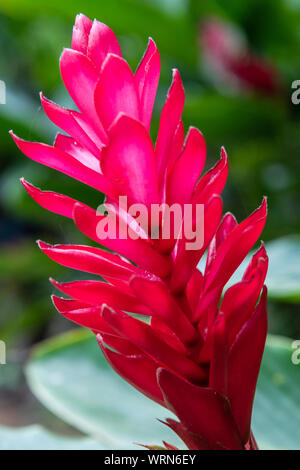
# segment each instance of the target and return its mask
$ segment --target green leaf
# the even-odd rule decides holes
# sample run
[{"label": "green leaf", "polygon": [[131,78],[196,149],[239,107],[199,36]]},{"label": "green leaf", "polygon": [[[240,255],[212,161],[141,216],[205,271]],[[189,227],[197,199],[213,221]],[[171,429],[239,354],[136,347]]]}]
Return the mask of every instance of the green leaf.
[{"label": "green leaf", "polygon": [[22,428],[16,428],[0,427],[0,450],[100,450],[101,446],[95,441],[89,438],[80,438],[68,437],[52,433],[38,425],[35,425]]},{"label": "green leaf", "polygon": [[91,435],[107,449],[139,449],[136,443],[151,445],[159,445],[163,439],[175,445],[183,445],[174,433],[155,418],[163,419],[170,416],[170,412],[146,398],[123,380],[113,371],[104,358],[97,344],[96,337],[85,330],[78,329],[67,334],[46,342],[36,349],[32,358],[27,367],[27,377],[32,390],[41,402],[54,413],[86,434]]},{"label": "green leaf", "polygon": [[300,301],[300,272],[299,268],[300,264],[300,238],[299,234],[294,236],[284,237],[273,241],[267,244],[267,250],[270,261],[269,274],[267,280],[270,296],[275,299],[281,300]]},{"label": "green leaf", "polygon": [[299,391],[300,387],[300,364],[297,365],[292,363],[292,354],[296,351],[292,347],[292,340],[286,338],[274,336],[269,336],[263,359],[262,370],[259,379],[258,387],[255,402],[253,418],[253,426],[254,434],[261,448],[268,449],[281,449],[300,450],[299,432],[300,424],[300,395]]},{"label": "green leaf", "polygon": [[[168,412],[140,394],[117,376],[104,359],[96,343],[95,338],[85,331],[77,330],[76,331],[46,342],[37,348],[27,367],[27,378],[33,391],[43,404],[62,419],[97,439],[106,448],[124,449],[135,448],[134,442],[158,445],[163,439],[175,445],[180,445],[176,436],[154,418],[166,418]],[[300,448],[298,433],[300,418],[298,411],[300,404],[299,388],[300,384],[300,366],[293,365],[291,361],[292,349],[291,340],[277,337],[269,337],[266,348],[255,402],[254,417],[254,432],[260,448]]]}]

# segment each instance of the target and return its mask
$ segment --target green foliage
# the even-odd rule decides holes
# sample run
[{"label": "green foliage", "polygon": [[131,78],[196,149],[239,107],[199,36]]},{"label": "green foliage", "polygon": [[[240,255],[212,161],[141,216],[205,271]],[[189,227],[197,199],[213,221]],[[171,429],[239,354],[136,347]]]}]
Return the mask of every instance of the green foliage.
[{"label": "green foliage", "polygon": [[299,391],[300,381],[300,364],[297,365],[292,363],[292,355],[295,351],[292,346],[292,340],[286,338],[275,336],[270,336],[267,342],[260,374],[255,403],[253,417],[253,428],[255,436],[261,448],[270,449],[300,449],[299,435],[298,431],[300,424],[300,417],[299,413],[300,399]]},{"label": "green foliage", "polygon": [[143,444],[159,444],[162,439],[179,445],[180,442],[167,427],[158,422],[156,418],[164,419],[171,413],[143,396],[124,381],[112,370],[101,353],[94,335],[82,330],[76,331],[49,341],[35,350],[32,358],[27,367],[27,377],[30,387],[43,404],[62,419],[85,433],[93,436],[103,447],[111,449],[137,449],[136,442]]},{"label": "green foliage", "polygon": [[[109,367],[101,353],[94,336],[81,329],[49,341],[36,348],[27,368],[27,377],[31,388],[42,403],[60,418],[96,439],[106,448],[135,448],[133,443],[137,441],[143,444],[160,444],[159,440],[163,439],[176,445],[178,443],[175,435],[155,419],[168,417],[169,412],[152,402],[133,389],[126,383]],[[300,365],[294,365],[291,360],[293,351],[292,340],[271,335],[268,340],[263,360],[254,410],[254,433],[261,448],[300,449],[297,430],[300,424],[299,410],[300,400],[298,391],[300,383]]]},{"label": "green foliage", "polygon": [[35,425],[22,428],[10,428],[0,427],[0,450],[98,450],[102,448],[98,443],[88,438],[73,438],[51,433],[39,426]]}]

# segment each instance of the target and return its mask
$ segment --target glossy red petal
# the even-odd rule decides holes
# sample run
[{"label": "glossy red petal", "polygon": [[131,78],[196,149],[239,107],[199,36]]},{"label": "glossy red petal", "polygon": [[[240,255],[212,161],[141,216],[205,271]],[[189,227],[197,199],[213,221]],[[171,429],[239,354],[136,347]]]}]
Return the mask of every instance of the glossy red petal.
[{"label": "glossy red petal", "polygon": [[226,213],[223,218],[219,227],[216,233],[209,246],[207,256],[205,271],[205,275],[208,275],[212,263],[216,256],[217,249],[221,244],[228,236],[231,231],[237,226],[237,222],[234,216],[230,213]]},{"label": "glossy red petal", "polygon": [[121,56],[121,50],[117,39],[114,33],[108,26],[101,22],[94,20],[91,27],[88,40],[87,53],[88,58],[92,61],[95,67],[100,71],[102,67],[104,61],[109,53]]},{"label": "glossy red petal", "polygon": [[50,245],[41,241],[38,241],[39,248],[50,258],[54,261],[70,268],[103,276],[116,277],[120,279],[128,281],[132,275],[136,274],[140,271],[136,267],[122,260],[120,256],[116,255],[100,249],[81,245]]},{"label": "glossy red petal", "polygon": [[153,314],[156,315],[167,324],[182,341],[186,344],[193,343],[199,338],[196,330],[185,314],[180,308],[168,290],[165,284],[156,280],[134,276],[131,281],[130,285],[138,298],[146,305],[147,305]]},{"label": "glossy red petal", "polygon": [[123,239],[117,238],[110,238],[100,239],[97,235],[98,227],[98,223],[104,220],[105,216],[97,215],[96,211],[81,204],[77,204],[74,208],[73,217],[74,221],[77,226],[85,235],[111,250],[116,252],[126,257],[141,267],[161,277],[165,277],[170,273],[171,267],[171,260],[154,250],[148,243],[141,239],[134,240],[130,238]]},{"label": "glossy red petal", "polygon": [[255,312],[244,326],[237,337],[229,352],[229,374],[228,395],[231,405],[234,417],[240,432],[244,445],[250,437],[250,428],[252,409],[256,385],[267,334],[267,309],[266,302],[267,290],[265,286],[260,301]]},{"label": "glossy red petal", "polygon": [[160,57],[159,52],[152,38],[149,38],[147,49],[139,65],[135,74],[135,78],[139,95],[141,106],[141,120],[149,132],[150,127],[152,112],[156,94],[160,75]]},{"label": "glossy red petal", "polygon": [[214,448],[218,444],[233,450],[242,449],[241,441],[233,419],[229,403],[224,397],[210,389],[194,385],[171,372],[165,369],[158,370],[158,381],[159,385],[162,390],[166,403],[171,411],[175,413],[182,423],[191,432],[204,438],[209,444],[210,448]]},{"label": "glossy red petal", "polygon": [[192,199],[194,203],[203,203],[209,199],[214,194],[221,194],[225,185],[227,179],[228,173],[228,158],[225,150],[222,146],[221,153],[221,157],[218,163],[201,178],[197,184],[194,191]]},{"label": "glossy red petal", "polygon": [[198,129],[191,127],[188,133],[183,151],[179,157],[175,162],[167,181],[167,200],[169,204],[178,203],[182,204],[190,202],[190,199],[193,192],[194,186],[199,178],[205,163],[206,155],[206,146],[204,138],[200,131]]},{"label": "glossy red petal", "polygon": [[94,100],[98,115],[105,128],[108,129],[121,112],[135,119],[140,120],[140,106],[137,87],[134,76],[127,62],[122,58],[113,54],[109,54],[104,62],[94,95]]},{"label": "glossy red petal", "polygon": [[102,310],[102,314],[105,321],[119,334],[130,341],[137,347],[156,360],[162,365],[171,369],[176,373],[197,382],[201,382],[204,376],[203,370],[199,367],[194,362],[166,344],[165,342],[156,335],[151,326],[124,313],[104,306]]},{"label": "glossy red petal", "polygon": [[[93,154],[95,156],[99,158],[100,154],[100,150],[103,146],[103,142],[98,139],[93,140],[81,126],[78,119],[79,113],[59,106],[53,102],[44,97],[41,92],[40,97],[41,103],[46,114],[51,121],[71,136],[80,144]],[[101,145],[97,146],[95,142],[100,143],[101,141]]]},{"label": "glossy red petal", "polygon": [[77,143],[78,142],[71,137],[58,133],[55,138],[54,147],[61,151],[66,153],[70,155],[85,166],[99,173],[100,173],[100,163],[99,158],[96,157],[91,153],[84,147]]},{"label": "glossy red petal", "polygon": [[151,399],[163,406],[164,406],[163,396],[160,389],[157,384],[156,378],[156,374],[159,364],[151,358],[143,354],[135,355],[126,355],[115,352],[106,347],[100,335],[97,335],[97,339],[100,347],[104,355],[109,363],[116,372],[139,391]]},{"label": "glossy red petal", "polygon": [[209,378],[209,387],[213,390],[224,396],[227,396],[228,386],[228,338],[226,318],[225,315],[220,314],[214,325],[211,333],[212,339]]},{"label": "glossy red petal", "polygon": [[115,195],[113,187],[106,179],[103,175],[87,167],[70,155],[46,144],[26,141],[19,138],[11,132],[13,138],[18,147],[26,156],[39,163],[47,166],[71,177],[98,190],[114,197]]},{"label": "glossy red petal", "polygon": [[227,319],[229,335],[229,342],[231,345],[243,324],[246,322],[253,312],[265,280],[268,267],[268,259],[265,252],[263,258],[263,251],[260,249],[261,258],[254,255],[250,263],[253,270],[253,258],[256,258],[256,268],[249,279],[245,279],[229,288],[225,294],[220,307],[220,311],[223,312]]},{"label": "glossy red petal", "polygon": [[136,70],[135,74],[135,78],[138,89],[138,91],[140,98],[142,97],[144,86],[147,79],[147,75],[149,67],[149,62],[150,60],[158,49],[157,48],[155,43],[152,38],[149,38],[146,50]]},{"label": "glossy red petal", "polygon": [[162,110],[159,128],[155,149],[158,165],[158,172],[161,184],[163,181],[164,175],[169,159],[169,150],[173,142],[174,134],[181,119],[181,115],[183,110],[185,94],[179,71],[175,69],[173,71],[173,77],[171,86],[168,92],[166,101]]},{"label": "glossy red petal", "polygon": [[[168,166],[167,173],[169,173],[170,172],[172,168],[174,163],[179,156],[182,150],[184,143],[184,127],[182,119],[180,119],[174,134],[170,148],[169,147]],[[166,173],[166,178],[164,179],[167,179],[167,175]]]},{"label": "glossy red petal", "polygon": [[82,14],[78,14],[76,17],[75,22],[73,29],[72,40],[72,49],[76,50],[86,55],[87,50],[89,34],[93,23],[89,18]]},{"label": "glossy red petal", "polygon": [[204,311],[211,302],[214,299],[220,294],[224,286],[243,260],[259,237],[264,227],[267,214],[267,208],[266,199],[264,199],[261,206],[256,210],[246,219],[232,230],[228,237],[226,238],[217,251],[214,261],[206,278],[205,283],[203,297],[200,301],[197,315],[200,316],[202,311]]},{"label": "glossy red petal", "polygon": [[86,113],[86,114],[101,138],[102,142],[106,141],[107,137],[96,111],[94,99],[94,93],[99,77],[99,73],[91,61],[82,53],[71,49],[64,49],[60,59],[60,70],[63,81],[69,93],[81,112]]},{"label": "glossy red petal", "polygon": [[115,332],[105,323],[105,322],[101,316],[101,306],[92,306],[86,303],[75,300],[67,299],[52,295],[52,300],[55,307],[58,311],[60,313],[66,318],[77,324],[95,331],[100,331],[103,333],[111,334]]},{"label": "glossy red petal", "polygon": [[238,267],[259,237],[264,227],[267,214],[267,206],[266,199],[264,199],[261,206],[256,210],[246,219],[244,221],[234,228],[226,239],[221,245],[217,253],[214,261],[214,265],[209,276],[208,277],[206,286],[211,285],[215,285],[219,282],[224,285],[229,279],[234,271]]},{"label": "glossy red petal", "polygon": [[201,272],[196,268],[191,276],[189,281],[187,284],[185,292],[191,311],[193,311],[196,309],[201,291],[203,282],[203,276]]},{"label": "glossy red petal", "polygon": [[264,260],[262,261],[268,262],[268,258],[265,247],[263,242],[261,242],[261,246],[260,247],[252,257],[245,271],[242,279],[243,281],[248,280],[250,280],[255,274],[260,261]]},{"label": "glossy red petal", "polygon": [[136,203],[144,204],[150,212],[151,204],[158,204],[159,200],[155,157],[152,142],[147,132],[142,124],[126,115],[121,115],[112,126],[110,130],[110,144],[103,149],[101,166],[104,174],[113,185],[118,188],[120,195],[128,195],[128,205]]},{"label": "glossy red petal", "polygon": [[153,245],[153,240],[151,240],[150,235],[145,231],[148,229],[148,225],[146,223],[145,230],[142,225],[142,222],[145,222],[144,217],[142,221],[135,219],[134,214],[131,215],[128,211],[127,207],[123,207],[122,201],[116,201],[106,196],[105,203],[105,207],[108,213],[113,216],[117,218],[122,225],[127,228],[129,233],[135,238],[140,238],[144,240]]},{"label": "glossy red petal", "polygon": [[[177,248],[175,247],[176,252],[174,265],[171,282],[171,287],[174,292],[179,292],[183,291],[199,261],[206,250],[208,245],[217,229],[221,219],[222,213],[222,201],[220,196],[213,196],[206,206],[204,206],[204,220],[196,222],[196,227],[203,228],[203,238],[200,249],[188,249],[188,243],[192,242],[184,237],[178,240]],[[199,238],[202,238],[201,234],[198,234]]]},{"label": "glossy red petal", "polygon": [[170,346],[180,352],[184,354],[188,354],[189,350],[184,344],[178,337],[171,328],[167,326],[165,322],[161,320],[158,316],[151,316],[151,320],[150,322],[151,326],[158,336],[166,342]]},{"label": "glossy red petal", "polygon": [[149,313],[148,309],[132,295],[132,296],[126,294],[121,290],[109,284],[99,281],[76,281],[63,283],[59,283],[51,278],[51,283],[58,289],[65,294],[73,298],[91,305],[99,305],[108,304],[115,308],[117,308],[131,312],[145,314]]},{"label": "glossy red petal", "polygon": [[28,193],[39,205],[47,210],[66,217],[71,218],[73,217],[73,207],[79,202],[74,199],[58,193],[50,191],[43,191],[24,180],[24,178],[21,178],[21,182],[24,187]]}]

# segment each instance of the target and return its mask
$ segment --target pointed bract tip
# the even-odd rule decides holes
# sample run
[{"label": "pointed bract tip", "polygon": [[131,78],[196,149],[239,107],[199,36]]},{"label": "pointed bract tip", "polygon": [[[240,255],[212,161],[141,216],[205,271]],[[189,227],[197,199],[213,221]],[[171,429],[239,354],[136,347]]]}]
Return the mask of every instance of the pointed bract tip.
[{"label": "pointed bract tip", "polygon": [[62,283],[60,283],[53,278],[51,277],[49,277],[49,282],[55,287],[61,286],[59,285]]},{"label": "pointed bract tip", "polygon": [[228,161],[228,156],[226,150],[224,146],[222,146],[221,149],[221,159],[225,159],[223,160]]},{"label": "pointed bract tip", "polygon": [[62,298],[57,296],[54,294],[53,293],[50,297],[53,304],[56,309],[59,310],[59,308],[58,308],[60,300],[62,300]]},{"label": "pointed bract tip", "polygon": [[164,380],[166,376],[167,374],[168,376],[168,371],[164,368],[163,367],[159,367],[156,372],[156,376],[159,383],[161,379]]},{"label": "pointed bract tip", "polygon": [[230,222],[231,221],[237,224],[237,222],[236,218],[233,213],[232,213],[229,211],[225,213],[223,217],[222,221],[227,221],[227,218]]},{"label": "pointed bract tip", "polygon": [[260,257],[267,257],[267,253],[266,251],[264,242],[261,239],[260,244],[260,246],[256,252],[255,255],[258,255]]},{"label": "pointed bract tip", "polygon": [[92,21],[87,16],[82,13],[78,13],[75,17],[75,19],[74,26],[79,27],[81,26],[83,22],[92,23]]},{"label": "pointed bract tip", "polygon": [[66,303],[69,300],[62,297],[60,297],[54,294],[52,294],[51,297],[52,303],[59,313],[63,314],[63,315],[68,312],[69,313],[68,309],[66,309]]},{"label": "pointed bract tip", "polygon": [[258,209],[259,210],[263,212],[263,216],[266,217],[267,213],[267,198],[268,197],[264,196],[261,204]]},{"label": "pointed bract tip", "polygon": [[31,190],[34,188],[30,183],[26,181],[24,177],[21,177],[20,180],[20,182],[28,193],[30,193],[30,189]]},{"label": "pointed bract tip", "polygon": [[22,151],[21,147],[23,143],[28,143],[23,139],[22,139],[15,134],[11,129],[9,132],[9,133],[11,137],[12,137],[18,148]]},{"label": "pointed bract tip", "polygon": [[103,303],[103,304],[100,311],[100,315],[102,316],[106,314],[107,313],[113,313],[113,309],[108,306],[107,304]]},{"label": "pointed bract tip", "polygon": [[156,372],[156,374],[157,382],[164,396],[165,394],[165,388],[169,383],[170,379],[171,381],[173,376],[174,378],[174,374],[170,371],[169,370],[162,367],[159,367]]},{"label": "pointed bract tip", "polygon": [[257,307],[261,306],[266,308],[267,302],[267,294],[268,290],[266,285],[263,285],[262,291],[258,306]]},{"label": "pointed bract tip", "polygon": [[96,334],[96,339],[98,343],[98,344],[100,347],[102,349],[104,345],[104,341],[103,336],[99,333]]},{"label": "pointed bract tip", "polygon": [[147,38],[149,39],[148,40],[147,49],[149,49],[149,47],[153,48],[154,50],[152,54],[153,57],[153,54],[158,52],[158,49],[156,44],[153,38],[151,36]]},{"label": "pointed bract tip", "polygon": [[82,213],[82,212],[86,206],[84,204],[77,201],[74,205],[72,211],[72,218],[75,220],[79,215],[79,218]]},{"label": "pointed bract tip", "polygon": [[52,247],[52,245],[45,242],[42,242],[44,241],[38,239],[37,241],[36,239],[36,242],[39,248],[43,251],[44,251]]},{"label": "pointed bract tip", "polygon": [[30,195],[36,191],[39,192],[43,192],[43,191],[33,185],[24,179],[24,177],[20,178],[20,181],[23,186]]},{"label": "pointed bract tip", "polygon": [[45,104],[49,104],[54,103],[46,97],[43,93],[44,92],[40,92],[40,99],[43,106]]},{"label": "pointed bract tip", "polygon": [[178,69],[177,68],[173,68],[172,71],[172,85],[175,82],[180,82],[182,86],[183,86],[180,73]]}]

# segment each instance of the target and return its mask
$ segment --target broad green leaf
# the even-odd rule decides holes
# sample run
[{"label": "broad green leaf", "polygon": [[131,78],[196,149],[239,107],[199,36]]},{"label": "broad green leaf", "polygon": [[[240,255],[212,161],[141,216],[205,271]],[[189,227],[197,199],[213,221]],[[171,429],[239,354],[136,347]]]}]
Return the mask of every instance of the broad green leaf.
[{"label": "broad green leaf", "polygon": [[[33,391],[43,404],[62,419],[97,439],[107,448],[134,448],[133,442],[159,445],[162,439],[178,446],[178,438],[164,426],[157,422],[155,418],[166,418],[168,412],[141,395],[116,375],[106,363],[99,350],[94,337],[84,331],[79,330],[45,343],[37,348],[27,368],[28,381]],[[254,431],[261,448],[300,448],[300,444],[297,440],[297,430],[300,425],[300,417],[298,411],[300,404],[300,396],[298,392],[300,384],[300,366],[293,365],[291,361],[291,340],[270,336],[267,345],[256,398],[254,416]]]},{"label": "broad green leaf", "polygon": [[87,434],[91,435],[107,449],[140,449],[135,443],[160,445],[163,439],[175,445],[183,445],[174,433],[155,418],[163,419],[170,416],[170,412],[146,398],[123,380],[113,371],[104,358],[97,344],[95,336],[91,336],[89,332],[80,329],[48,342],[37,348],[27,368],[27,377],[32,390],[44,405],[61,418]]},{"label": "broad green leaf", "polygon": [[269,336],[264,355],[263,362],[256,395],[253,418],[253,426],[254,434],[261,448],[268,449],[281,449],[300,450],[300,444],[299,433],[300,425],[300,364],[294,364],[292,360],[293,352],[299,359],[299,355],[292,346],[293,341],[287,338],[275,336]]},{"label": "broad green leaf", "polygon": [[267,282],[271,298],[281,300],[300,301],[300,272],[299,268],[300,264],[300,236],[296,235],[275,240],[267,244],[267,250],[270,261]]},{"label": "broad green leaf", "polygon": [[31,426],[20,428],[16,428],[0,427],[0,450],[100,450],[101,446],[95,441],[89,438],[80,438],[68,437],[52,433],[38,425]]}]

